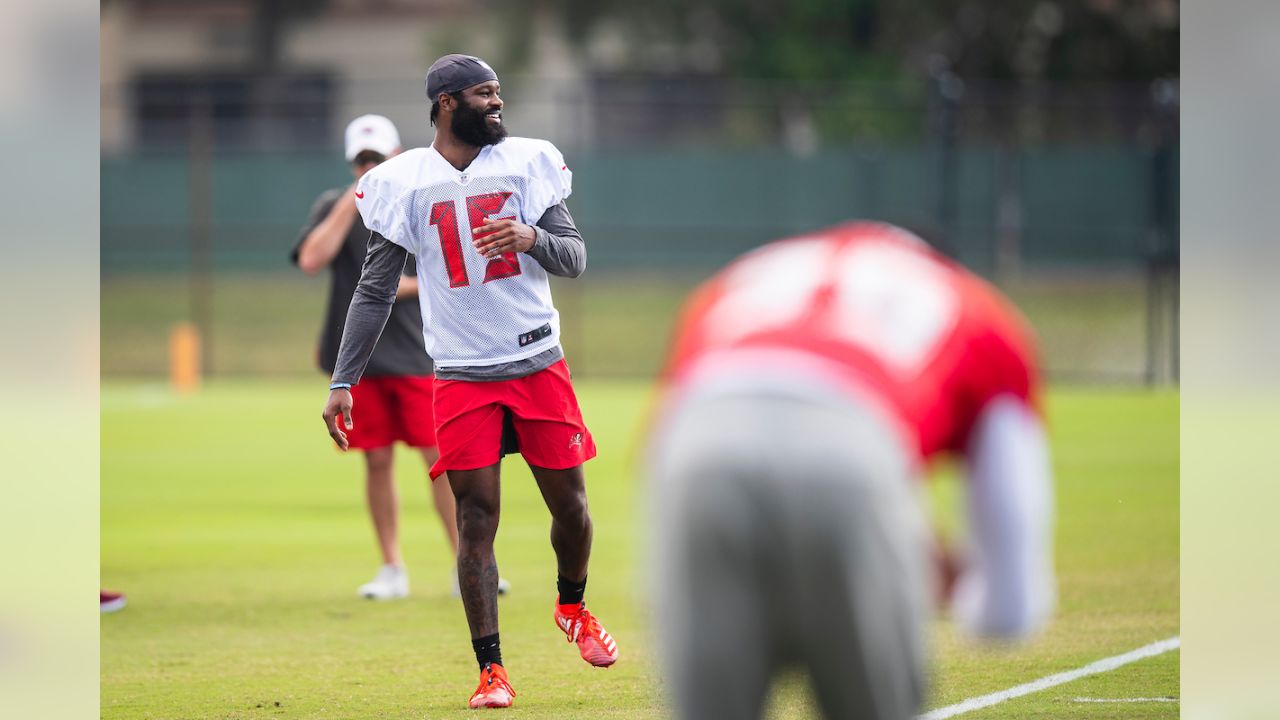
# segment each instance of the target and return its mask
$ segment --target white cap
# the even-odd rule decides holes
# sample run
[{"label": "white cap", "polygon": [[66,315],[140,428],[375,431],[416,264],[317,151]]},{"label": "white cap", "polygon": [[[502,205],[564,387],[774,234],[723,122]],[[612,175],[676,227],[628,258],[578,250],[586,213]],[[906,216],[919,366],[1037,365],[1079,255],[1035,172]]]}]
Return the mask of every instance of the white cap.
[{"label": "white cap", "polygon": [[357,118],[348,125],[345,132],[345,155],[347,161],[352,161],[361,151],[370,150],[388,157],[400,147],[400,137],[393,123],[384,116],[369,114]]}]

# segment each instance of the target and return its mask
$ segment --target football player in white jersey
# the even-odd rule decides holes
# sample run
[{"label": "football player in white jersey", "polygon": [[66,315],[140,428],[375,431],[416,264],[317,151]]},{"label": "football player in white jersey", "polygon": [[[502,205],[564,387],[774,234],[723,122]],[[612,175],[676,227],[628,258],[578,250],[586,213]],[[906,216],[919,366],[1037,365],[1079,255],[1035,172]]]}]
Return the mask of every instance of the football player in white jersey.
[{"label": "football player in white jersey", "polygon": [[554,621],[589,664],[606,668],[618,659],[617,645],[583,603],[593,528],[588,509],[582,464],[596,455],[594,442],[582,418],[559,341],[559,318],[551,298],[547,273],[576,278],[585,267],[585,246],[564,203],[571,191],[572,174],[558,150],[547,141],[506,136],[498,77],[484,61],[467,55],[446,55],[433,63],[425,81],[436,135],[431,146],[401,153],[365,175],[354,190],[357,207],[371,234],[361,279],[352,300],[323,417],[333,440],[344,450],[354,421],[350,387],[358,382],[391,308],[399,275],[410,253],[416,255],[425,347],[436,363],[434,411],[440,458],[430,471],[433,478],[446,472],[457,503],[459,535],[458,576],[481,682],[469,702],[472,708],[510,706],[514,696],[500,653],[497,608],[498,571],[493,549],[500,509],[500,459],[507,452],[520,451],[531,470],[552,517],[551,541],[557,558],[558,577]]}]

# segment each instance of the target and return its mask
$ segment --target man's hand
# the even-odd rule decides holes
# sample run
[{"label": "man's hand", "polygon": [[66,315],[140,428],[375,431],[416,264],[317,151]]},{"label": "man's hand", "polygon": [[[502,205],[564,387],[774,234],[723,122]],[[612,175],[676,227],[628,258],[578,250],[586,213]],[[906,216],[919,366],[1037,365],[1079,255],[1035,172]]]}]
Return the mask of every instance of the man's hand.
[{"label": "man's hand", "polygon": [[339,252],[358,214],[358,210],[354,196],[355,187],[354,183],[346,192],[341,193],[330,209],[326,217],[313,228],[304,239],[298,250],[297,264],[306,274],[313,275],[326,269]]},{"label": "man's hand", "polygon": [[347,436],[338,425],[338,417],[342,416],[346,430],[353,430],[353,422],[351,412],[353,405],[353,398],[348,388],[338,388],[331,391],[331,392],[322,414],[330,435],[341,450],[346,451],[349,447]]},{"label": "man's hand", "polygon": [[536,234],[533,227],[516,221],[511,218],[488,219],[484,224],[476,228],[473,233],[475,247],[485,257],[491,259],[505,253],[523,253],[532,248],[535,242]]}]

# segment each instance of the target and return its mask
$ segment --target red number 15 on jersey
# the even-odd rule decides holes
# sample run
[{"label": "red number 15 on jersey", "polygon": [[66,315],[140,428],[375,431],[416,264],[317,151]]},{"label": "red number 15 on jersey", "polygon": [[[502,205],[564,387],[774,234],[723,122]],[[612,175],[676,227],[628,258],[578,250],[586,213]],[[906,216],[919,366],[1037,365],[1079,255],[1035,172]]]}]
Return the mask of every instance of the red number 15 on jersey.
[{"label": "red number 15 on jersey", "polygon": [[[456,203],[451,200],[433,203],[430,213],[430,224],[437,226],[444,259],[451,288],[468,287],[470,282],[467,272],[457,219]],[[475,231],[485,223],[488,216],[501,210],[512,193],[508,192],[497,192],[466,197],[470,233],[473,239],[477,238]],[[483,282],[521,275],[519,260],[514,252],[508,252],[490,260],[487,265]],[[499,219],[515,219],[510,216]]]}]

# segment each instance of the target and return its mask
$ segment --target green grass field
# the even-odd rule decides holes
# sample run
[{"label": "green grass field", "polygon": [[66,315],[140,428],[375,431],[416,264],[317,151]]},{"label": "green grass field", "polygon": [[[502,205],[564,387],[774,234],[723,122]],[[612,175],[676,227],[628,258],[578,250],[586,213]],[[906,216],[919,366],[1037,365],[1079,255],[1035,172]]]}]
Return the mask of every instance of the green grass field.
[{"label": "green grass field", "polygon": [[[1147,359],[1146,301],[1142,276],[1059,274],[1036,275],[1002,285],[1036,328],[1045,366],[1051,377],[1136,382],[1143,380]],[[562,338],[578,377],[638,378],[655,376],[662,364],[674,320],[689,291],[707,274],[673,272],[665,274],[590,274],[579,280],[553,280],[553,291],[563,319]],[[309,278],[296,271],[273,273],[220,273],[214,278],[210,300],[209,369],[218,377],[296,377],[314,371],[313,356],[328,285],[327,277]],[[102,335],[101,366],[104,377],[163,377],[167,374],[168,338],[173,326],[190,318],[189,290],[184,275],[104,276],[101,294]]]},{"label": "green grass field", "polygon": [[[461,606],[449,593],[450,562],[430,505],[421,464],[406,452],[400,459],[402,538],[415,589],[411,599],[390,603],[362,602],[353,592],[376,568],[374,545],[362,505],[360,457],[333,451],[318,415],[325,393],[319,382],[222,381],[189,398],[174,397],[161,385],[105,382],[102,394],[102,583],[128,592],[130,607],[101,621],[101,705],[103,718],[418,718],[473,717],[464,705],[477,676]],[[944,620],[937,623],[930,709],[1004,689],[1178,634],[1178,395],[1174,392],[1061,389],[1048,400],[1058,487],[1057,561],[1061,608],[1046,635],[1021,648],[986,648],[958,638]],[[642,569],[642,488],[635,473],[641,423],[649,396],[646,383],[590,381],[579,382],[580,397],[601,453],[587,468],[596,533],[588,598],[621,646],[622,660],[606,672],[587,667],[551,622],[555,567],[548,539],[548,518],[526,468],[508,459],[497,551],[502,573],[515,588],[500,604],[504,656],[519,694],[512,718],[657,718],[667,716],[655,663]],[[1073,702],[1078,697],[1105,699],[1179,697],[1177,651],[969,714],[965,718],[1177,717],[1178,703],[1093,704]],[[791,677],[778,685],[770,717],[808,717],[811,706],[805,684]],[[953,528],[958,485],[945,477],[932,492],[940,521]]]}]

